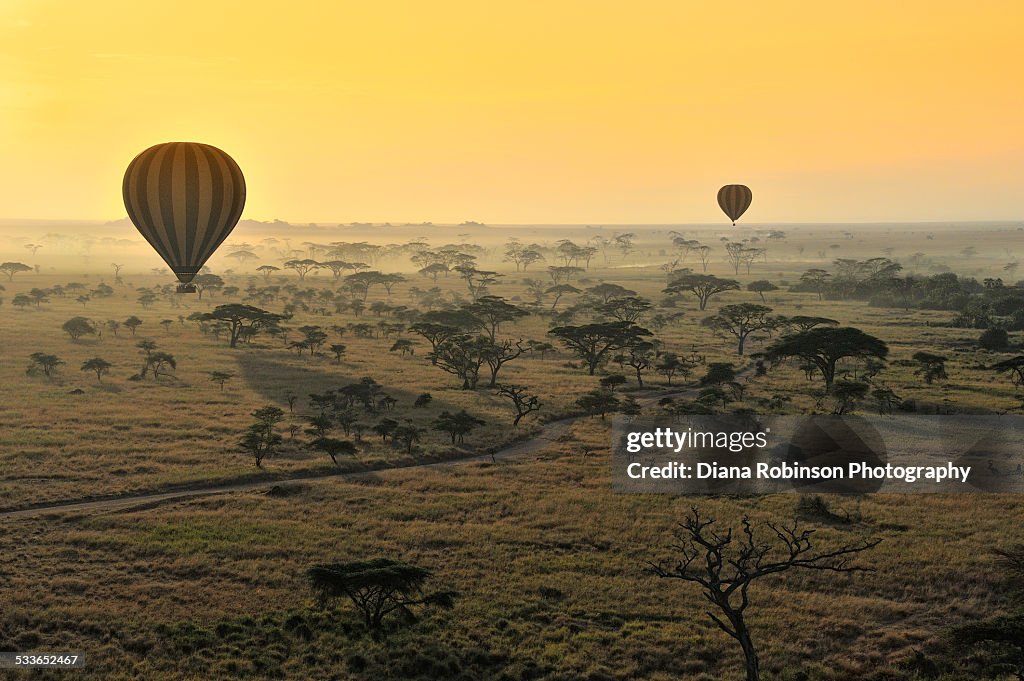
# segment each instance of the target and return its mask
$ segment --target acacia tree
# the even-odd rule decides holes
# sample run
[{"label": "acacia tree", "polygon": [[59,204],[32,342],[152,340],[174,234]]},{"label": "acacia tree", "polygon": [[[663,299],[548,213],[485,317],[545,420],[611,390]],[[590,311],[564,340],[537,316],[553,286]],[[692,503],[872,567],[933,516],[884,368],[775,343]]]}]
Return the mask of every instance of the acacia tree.
[{"label": "acacia tree", "polygon": [[398,284],[406,281],[405,276],[399,273],[388,273],[381,276],[379,282],[385,289],[388,299],[392,294],[393,288]]},{"label": "acacia tree", "polygon": [[695,249],[702,266],[702,272],[706,274],[708,267],[712,250],[710,246],[701,244],[698,244]]},{"label": "acacia tree", "polygon": [[470,414],[464,410],[454,413],[443,411],[433,423],[433,429],[449,434],[452,444],[464,444],[464,437],[477,427],[486,424],[483,420]]},{"label": "acacia tree", "polygon": [[430,343],[432,349],[428,355],[433,364],[437,364],[438,351],[449,339],[466,333],[466,328],[450,319],[436,319],[433,313],[427,313],[417,322],[409,326],[409,331],[418,334]]},{"label": "acacia tree", "polygon": [[505,340],[496,343],[492,341],[483,354],[484,361],[488,366],[490,370],[490,380],[488,387],[495,388],[497,384],[497,375],[503,365],[521,356],[526,350],[523,346],[523,339],[517,341]]},{"label": "acacia tree", "polygon": [[697,508],[693,507],[689,516],[679,524],[674,536],[676,541],[670,547],[678,556],[649,564],[653,573],[659,577],[697,584],[702,589],[703,597],[718,611],[708,611],[707,615],[720,629],[738,642],[744,655],[747,681],[760,681],[760,663],[746,620],[746,612],[750,604],[749,591],[755,581],[793,569],[805,569],[838,573],[866,572],[872,569],[854,565],[851,561],[853,556],[878,546],[882,539],[865,539],[830,549],[818,549],[814,530],[801,528],[796,520],[790,525],[767,522],[769,539],[761,540],[756,537],[752,521],[746,515],[737,534],[731,527],[721,533],[714,528],[715,519],[702,517]]},{"label": "acacia tree", "polygon": [[562,296],[568,293],[572,294],[579,293],[580,289],[568,284],[557,284],[544,290],[544,295],[549,295],[553,294],[555,297],[552,304],[551,309],[555,309]]},{"label": "acacia tree", "polygon": [[32,288],[29,292],[29,296],[37,308],[40,308],[41,303],[50,302],[48,297],[49,293],[49,289]]},{"label": "acacia tree", "polygon": [[705,375],[700,378],[699,384],[702,388],[697,401],[709,406],[721,400],[723,409],[728,402],[734,399],[742,399],[744,387],[740,381],[736,369],[732,363],[725,363],[713,362],[708,364]]},{"label": "acacia tree", "polygon": [[539,250],[538,246],[532,244],[528,245],[524,245],[515,241],[511,241],[506,245],[505,256],[504,260],[512,262],[516,265],[516,271],[525,271],[530,264],[544,260],[544,257]]},{"label": "acacia tree", "polygon": [[778,290],[779,287],[767,280],[758,280],[748,284],[746,288],[749,291],[758,293],[762,303],[765,303],[765,298],[764,293]]},{"label": "acacia tree", "polygon": [[280,270],[280,268],[276,266],[268,264],[264,264],[256,268],[256,271],[262,274],[265,282],[269,282],[271,277],[273,273]]},{"label": "acacia tree", "polygon": [[918,351],[912,357],[913,361],[917,363],[918,367],[915,371],[915,375],[921,376],[924,380],[926,384],[931,384],[937,379],[946,379],[947,375],[945,367],[946,357],[923,351]]},{"label": "acacia tree", "polygon": [[226,257],[234,259],[237,261],[239,267],[244,266],[245,262],[259,259],[258,255],[249,250],[241,249],[228,254]]},{"label": "acacia tree", "polygon": [[836,364],[843,358],[884,360],[888,354],[888,347],[885,342],[858,329],[851,327],[818,327],[807,331],[785,336],[767,349],[765,353],[766,359],[773,362],[792,357],[798,358],[806,364],[815,368],[821,373],[827,390],[831,387],[835,378]]},{"label": "acacia tree", "polygon": [[704,319],[703,324],[711,329],[718,335],[731,335],[737,339],[737,354],[743,356],[745,343],[751,334],[763,331],[769,331],[777,327],[780,323],[780,319],[770,316],[772,308],[762,305],[747,303],[722,306],[717,315]]},{"label": "acacia tree", "polygon": [[624,321],[600,322],[577,326],[562,326],[551,329],[548,333],[559,339],[563,345],[577,354],[587,364],[589,375],[594,375],[597,367],[611,352],[625,348],[653,334],[650,331],[631,322]]},{"label": "acacia tree", "polygon": [[524,386],[505,384],[500,384],[496,386],[497,390],[496,394],[511,400],[516,411],[516,415],[513,421],[513,427],[517,426],[521,419],[530,413],[541,410],[542,404],[538,396],[528,392],[528,388]]},{"label": "acacia tree", "polygon": [[734,267],[734,273],[738,275],[740,266],[744,263],[747,249],[743,243],[733,242],[725,244],[726,256],[727,261]]},{"label": "acacia tree", "polygon": [[880,415],[891,414],[893,410],[901,404],[902,400],[892,389],[885,387],[879,387],[871,390],[871,396],[875,402],[876,407]]},{"label": "acacia tree", "polygon": [[402,339],[400,338],[393,343],[389,350],[391,352],[400,352],[402,357],[415,354],[415,345],[413,341],[409,339]]},{"label": "acacia tree", "polygon": [[823,299],[823,294],[831,278],[831,274],[823,269],[812,268],[805,271],[800,278],[801,284],[807,288],[817,293],[819,301]]},{"label": "acacia tree", "polygon": [[202,300],[203,293],[206,291],[212,291],[223,288],[225,283],[222,278],[218,275],[210,273],[202,273],[195,276],[190,283],[195,287],[198,294],[199,300]]},{"label": "acacia tree", "polygon": [[839,380],[834,383],[829,391],[829,396],[833,401],[833,409],[832,413],[835,415],[842,415],[848,413],[855,405],[869,395],[870,385],[862,381]]},{"label": "acacia tree", "polygon": [[52,378],[59,366],[65,363],[55,355],[39,352],[35,352],[30,355],[30,364],[26,373],[31,375],[40,371],[48,378]]},{"label": "acacia tree", "polygon": [[107,373],[112,366],[111,363],[101,358],[97,358],[87,359],[81,366],[81,371],[91,371],[96,374],[98,382],[102,383],[102,376]]},{"label": "acacia tree", "polygon": [[728,290],[737,290],[741,287],[736,280],[720,278],[714,275],[685,273],[674,278],[668,287],[663,290],[664,293],[675,294],[686,292],[694,294],[697,298],[700,310],[704,311],[710,298]]},{"label": "acacia tree", "polygon": [[839,321],[823,317],[798,315],[796,316],[788,317],[784,320],[786,325],[794,327],[800,331],[806,331],[819,326],[839,326]]},{"label": "acacia tree", "polygon": [[497,282],[499,277],[505,276],[493,271],[478,270],[474,265],[461,265],[454,268],[464,280],[471,296],[475,300],[485,295],[489,286]]},{"label": "acacia tree", "polygon": [[344,344],[337,343],[339,344],[333,344],[329,346],[330,351],[334,354],[336,359],[336,363],[340,365],[342,357],[346,354],[347,346]]},{"label": "acacia tree", "polygon": [[547,353],[555,353],[555,348],[551,343],[543,341],[528,340],[527,345],[530,352],[535,352],[540,354],[540,358],[543,362]]},{"label": "acacia tree", "polygon": [[170,375],[166,368],[176,369],[176,359],[170,353],[159,351],[148,355],[146,359],[146,367],[152,370],[154,376],[154,380],[158,380],[161,374]]},{"label": "acacia tree", "polygon": [[613,299],[632,296],[636,296],[638,292],[626,288],[618,284],[607,282],[603,282],[594,286],[587,288],[584,292],[588,299],[593,299],[602,304],[607,303]]},{"label": "acacia tree", "polygon": [[672,386],[672,378],[678,373],[685,375],[689,372],[691,365],[687,362],[678,357],[675,353],[667,352],[659,357],[654,367],[656,371],[666,377],[668,385]]},{"label": "acacia tree", "polygon": [[132,315],[123,322],[123,325],[128,328],[131,332],[132,336],[136,335],[137,328],[142,325],[143,321],[136,316]]},{"label": "acacia tree", "polygon": [[63,331],[75,342],[85,335],[95,335],[97,330],[90,320],[84,317],[78,316],[66,321],[62,326]]},{"label": "acacia tree", "polygon": [[280,321],[284,319],[283,315],[275,314],[254,306],[236,303],[217,306],[213,311],[203,314],[199,319],[206,322],[222,323],[229,332],[230,347],[236,348],[239,338],[243,335],[250,337],[257,333],[260,329],[275,325]]},{"label": "acacia tree", "polygon": [[548,266],[548,274],[553,284],[560,284],[563,280],[568,283],[574,277],[581,274],[585,271],[583,268],[572,266]]},{"label": "acacia tree", "polygon": [[254,456],[256,466],[261,469],[263,460],[268,456],[272,455],[277,445],[281,443],[283,438],[275,431],[275,427],[284,417],[283,411],[277,407],[272,405],[257,410],[251,413],[256,422],[250,426],[238,443],[241,448]]},{"label": "acacia tree", "polygon": [[527,312],[507,302],[501,297],[487,295],[479,298],[471,304],[465,307],[465,311],[479,321],[479,325],[489,336],[492,342],[495,341],[496,334],[501,323],[508,322],[527,316]]},{"label": "acacia tree", "polygon": [[436,349],[429,354],[432,363],[443,370],[456,376],[462,380],[462,388],[466,390],[475,390],[479,381],[481,367],[489,360],[493,361],[494,345],[486,336],[467,334],[462,333],[450,336],[437,345]]},{"label": "acacia tree", "polygon": [[424,429],[410,422],[407,422],[396,427],[393,433],[392,440],[395,443],[401,443],[405,446],[406,454],[412,454],[414,444],[420,441]]},{"label": "acacia tree", "polygon": [[620,401],[611,390],[608,390],[598,388],[591,391],[578,398],[576,402],[578,406],[588,414],[599,414],[603,421],[607,413],[614,411],[620,407]]},{"label": "acacia tree", "polygon": [[597,311],[610,318],[620,321],[636,322],[645,313],[651,308],[651,303],[646,298],[635,296],[626,296],[613,298],[602,304],[597,307]]},{"label": "acacia tree", "polygon": [[356,453],[357,449],[353,443],[349,441],[326,437],[319,437],[310,442],[310,447],[323,452],[327,454],[335,465],[338,465],[338,457],[343,455],[352,456]]},{"label": "acacia tree", "polygon": [[436,282],[438,277],[443,273],[447,277],[450,268],[443,263],[439,262],[434,262],[418,270],[418,273],[422,276],[427,277],[431,277],[432,281]]},{"label": "acacia tree", "polygon": [[308,577],[322,604],[337,598],[348,598],[362,616],[366,627],[374,633],[382,630],[384,618],[393,613],[399,613],[412,620],[411,607],[419,605],[433,605],[445,608],[452,608],[456,594],[452,592],[438,592],[427,594],[423,591],[424,583],[433,575],[429,570],[402,562],[384,558],[362,561],[313,566],[308,572]]},{"label": "acacia tree", "polygon": [[364,302],[367,300],[370,290],[373,286],[384,284],[387,276],[378,271],[364,271],[352,274],[345,277],[345,284],[348,289],[356,293],[361,295]]},{"label": "acacia tree", "polygon": [[299,281],[304,281],[307,274],[321,267],[320,263],[315,260],[309,259],[294,259],[283,262],[283,268],[295,271],[299,277]]},{"label": "acacia tree", "polygon": [[1024,355],[1019,355],[1013,358],[999,362],[991,366],[990,369],[1001,373],[1007,373],[1013,385],[1019,387],[1024,386]]},{"label": "acacia tree", "polygon": [[0,265],[0,271],[7,276],[9,281],[13,280],[14,275],[23,272],[32,271],[33,268],[23,263],[17,262],[5,262]]},{"label": "acacia tree", "polygon": [[234,373],[226,371],[211,371],[209,374],[210,380],[218,384],[222,393],[224,389],[225,383],[234,377]]},{"label": "acacia tree", "polygon": [[655,358],[655,345],[649,341],[643,340],[638,340],[626,347],[626,353],[622,356],[623,364],[627,365],[633,368],[639,387],[643,388],[643,372],[651,368]]}]

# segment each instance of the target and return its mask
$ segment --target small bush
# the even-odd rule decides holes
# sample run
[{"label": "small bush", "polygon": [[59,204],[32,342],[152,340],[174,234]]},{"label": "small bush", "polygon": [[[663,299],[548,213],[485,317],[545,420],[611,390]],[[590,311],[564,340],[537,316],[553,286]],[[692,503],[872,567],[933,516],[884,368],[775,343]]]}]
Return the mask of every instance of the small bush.
[{"label": "small bush", "polygon": [[798,515],[805,518],[831,522],[848,523],[851,521],[849,514],[845,512],[841,514],[834,512],[827,501],[822,496],[805,494],[800,496],[796,509]]},{"label": "small bush", "polygon": [[994,351],[1003,351],[1009,348],[1009,339],[1007,331],[1001,328],[991,328],[983,332],[979,339],[980,346],[984,349]]}]

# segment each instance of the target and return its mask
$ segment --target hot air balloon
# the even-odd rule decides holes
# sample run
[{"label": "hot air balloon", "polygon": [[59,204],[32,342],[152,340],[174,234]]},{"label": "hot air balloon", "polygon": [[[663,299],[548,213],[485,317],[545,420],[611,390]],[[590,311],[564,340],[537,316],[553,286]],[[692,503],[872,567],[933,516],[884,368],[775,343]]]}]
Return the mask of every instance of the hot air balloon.
[{"label": "hot air balloon", "polygon": [[235,227],[243,210],[246,192],[244,177],[239,167],[229,155],[217,148],[206,144],[190,142],[169,142],[150,147],[134,158],[126,170],[122,188],[124,203],[131,221],[142,235],[170,267],[179,280],[178,292],[195,292],[195,286],[190,283],[205,263]]},{"label": "hot air balloon", "polygon": [[752,199],[752,193],[750,189],[744,185],[727,185],[720,188],[718,195],[718,203],[723,212],[735,223],[750,206]]}]

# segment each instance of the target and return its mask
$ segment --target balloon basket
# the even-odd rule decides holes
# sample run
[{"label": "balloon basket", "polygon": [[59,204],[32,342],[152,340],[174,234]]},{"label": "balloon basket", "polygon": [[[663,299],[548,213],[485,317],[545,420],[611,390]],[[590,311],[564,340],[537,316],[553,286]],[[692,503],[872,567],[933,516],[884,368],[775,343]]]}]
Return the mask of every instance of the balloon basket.
[{"label": "balloon basket", "polygon": [[186,293],[196,293],[197,291],[195,284],[179,284],[177,287],[177,293],[181,294]]}]

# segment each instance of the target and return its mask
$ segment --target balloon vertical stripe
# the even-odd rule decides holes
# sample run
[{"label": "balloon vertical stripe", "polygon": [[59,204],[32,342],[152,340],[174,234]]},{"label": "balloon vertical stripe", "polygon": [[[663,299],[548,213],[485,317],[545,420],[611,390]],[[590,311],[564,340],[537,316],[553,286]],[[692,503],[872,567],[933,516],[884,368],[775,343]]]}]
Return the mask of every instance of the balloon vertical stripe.
[{"label": "balloon vertical stripe", "polygon": [[230,156],[210,145],[184,142],[158,144],[142,152],[128,165],[122,187],[124,201],[129,217],[143,236],[172,269],[183,284],[190,281],[230,233],[240,218],[245,203],[245,181],[240,169]]},{"label": "balloon vertical stripe", "polygon": [[[184,165],[184,180],[186,184],[184,194],[197,197],[194,201],[188,202],[185,207],[185,223],[190,225],[197,224],[199,219],[199,206],[201,199],[199,192],[198,159],[194,149],[188,149],[185,154]],[[188,260],[194,259],[196,255],[196,250],[193,243],[189,243],[189,247],[185,255]]]},{"label": "balloon vertical stripe", "polygon": [[174,147],[161,149],[157,175],[155,179],[151,176],[147,179],[150,185],[156,192],[158,198],[156,206],[159,219],[157,226],[165,235],[171,257],[177,262],[184,262],[179,244],[183,237],[183,229],[175,230],[175,224],[173,211],[174,195],[174,179],[173,175],[174,153]]}]

